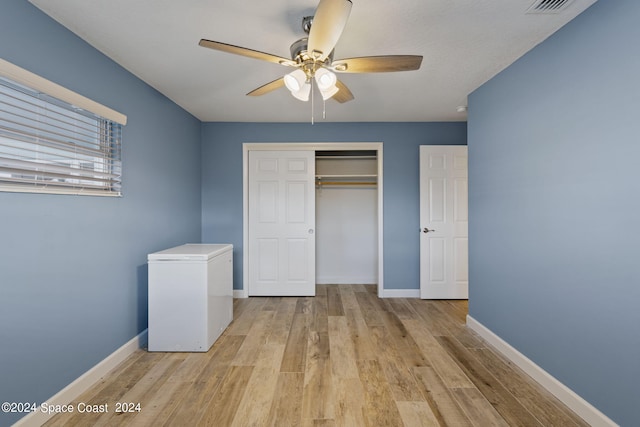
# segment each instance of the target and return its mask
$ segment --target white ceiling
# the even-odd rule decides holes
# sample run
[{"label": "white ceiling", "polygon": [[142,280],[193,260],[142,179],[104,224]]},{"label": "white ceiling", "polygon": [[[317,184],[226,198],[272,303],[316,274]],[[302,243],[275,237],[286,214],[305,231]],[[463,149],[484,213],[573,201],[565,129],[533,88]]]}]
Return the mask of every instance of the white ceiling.
[{"label": "white ceiling", "polygon": [[[305,35],[301,27],[302,18],[313,14],[319,0],[29,0],[33,4],[202,121],[281,122],[308,122],[311,116],[311,104],[295,100],[284,87],[260,97],[246,97],[246,93],[292,70],[280,65],[198,47],[201,37],[290,58],[289,45]],[[465,121],[466,115],[455,110],[466,103],[467,95],[579,14],[597,0],[572,0],[564,11],[554,14],[527,14],[533,0],[354,0],[351,14],[342,36],[335,49],[335,59],[362,56],[400,54],[423,55],[422,67],[418,71],[370,74],[342,74],[338,77],[352,90],[355,100],[342,104],[332,101],[326,102],[326,121],[354,122],[391,121]],[[322,100],[315,96],[315,120],[322,120]]]}]

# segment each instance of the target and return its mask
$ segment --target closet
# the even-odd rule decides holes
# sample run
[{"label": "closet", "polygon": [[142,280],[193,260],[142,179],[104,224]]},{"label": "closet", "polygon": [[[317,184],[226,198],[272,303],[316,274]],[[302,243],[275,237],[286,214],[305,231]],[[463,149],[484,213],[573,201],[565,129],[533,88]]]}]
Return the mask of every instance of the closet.
[{"label": "closet", "polygon": [[316,284],[377,284],[379,296],[383,291],[382,186],[382,143],[243,143],[243,288],[241,296],[314,296]]},{"label": "closet", "polygon": [[316,192],[316,284],[378,284],[378,190],[378,165],[377,152],[373,150],[339,150],[335,151],[316,151]]}]

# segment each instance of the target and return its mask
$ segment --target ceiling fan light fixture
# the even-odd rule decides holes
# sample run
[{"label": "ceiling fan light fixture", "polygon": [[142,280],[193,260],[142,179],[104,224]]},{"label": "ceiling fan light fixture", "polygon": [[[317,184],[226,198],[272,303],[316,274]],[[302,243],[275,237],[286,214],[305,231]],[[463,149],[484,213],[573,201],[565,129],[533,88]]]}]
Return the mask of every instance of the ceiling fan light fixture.
[{"label": "ceiling fan light fixture", "polygon": [[293,96],[299,100],[307,102],[309,99],[310,94],[311,90],[311,84],[309,83],[304,83],[300,90],[295,92],[291,92]]},{"label": "ceiling fan light fixture", "polygon": [[327,90],[335,86],[337,81],[335,74],[328,70],[324,68],[319,68],[315,73],[315,79],[319,89],[321,90]]},{"label": "ceiling fan light fixture", "polygon": [[292,93],[295,92],[300,91],[306,82],[306,75],[302,70],[298,69],[284,76],[284,81],[285,85]]},{"label": "ceiling fan light fixture", "polygon": [[304,101],[308,101],[311,89],[311,85],[307,82],[307,78],[303,70],[298,69],[284,76],[284,81],[285,85],[290,91],[293,96],[298,99]]},{"label": "ceiling fan light fixture", "polygon": [[335,95],[339,90],[336,85],[337,81],[335,74],[325,68],[321,68],[316,71],[314,76],[319,90],[324,100],[328,99]]},{"label": "ceiling fan light fixture", "polygon": [[320,92],[324,100],[327,100],[334,96],[339,90],[336,86],[334,86],[330,88],[325,90],[320,89]]}]

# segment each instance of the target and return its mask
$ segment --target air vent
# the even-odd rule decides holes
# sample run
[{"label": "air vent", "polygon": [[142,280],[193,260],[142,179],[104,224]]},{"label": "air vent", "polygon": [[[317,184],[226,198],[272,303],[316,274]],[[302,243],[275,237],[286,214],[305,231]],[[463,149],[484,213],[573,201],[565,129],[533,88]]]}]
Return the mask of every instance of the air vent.
[{"label": "air vent", "polygon": [[528,9],[527,14],[555,14],[564,11],[573,0],[536,0],[534,4]]}]

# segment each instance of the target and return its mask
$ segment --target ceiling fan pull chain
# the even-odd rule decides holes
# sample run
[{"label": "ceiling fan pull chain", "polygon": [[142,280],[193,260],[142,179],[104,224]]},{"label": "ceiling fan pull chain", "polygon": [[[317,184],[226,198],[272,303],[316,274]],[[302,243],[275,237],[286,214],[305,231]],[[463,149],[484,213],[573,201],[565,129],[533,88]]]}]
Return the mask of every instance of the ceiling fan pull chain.
[{"label": "ceiling fan pull chain", "polygon": [[311,87],[311,123],[313,126],[314,122],[314,87],[313,79],[310,79]]},{"label": "ceiling fan pull chain", "polygon": [[326,101],[323,97],[323,120],[326,120]]}]

